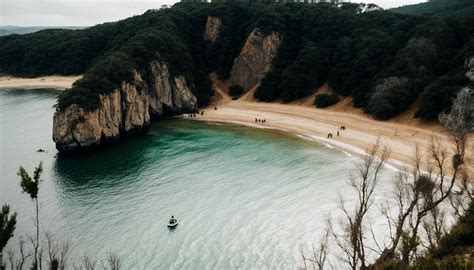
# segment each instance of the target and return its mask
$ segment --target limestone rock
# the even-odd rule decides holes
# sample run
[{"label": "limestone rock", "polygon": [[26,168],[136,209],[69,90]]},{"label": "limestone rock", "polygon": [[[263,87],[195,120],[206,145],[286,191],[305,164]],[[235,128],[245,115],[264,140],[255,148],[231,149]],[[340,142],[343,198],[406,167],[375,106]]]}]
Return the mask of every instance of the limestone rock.
[{"label": "limestone rock", "polygon": [[218,37],[219,37],[220,29],[222,22],[220,18],[209,16],[207,19],[206,27],[204,33],[204,39],[213,42],[211,43],[215,43]]},{"label": "limestone rock", "polygon": [[467,70],[466,75],[471,81],[474,81],[474,56],[467,59],[466,60],[465,65]]},{"label": "limestone rock", "polygon": [[91,112],[87,112],[74,103],[63,112],[56,112],[53,119],[53,139],[56,143],[57,149],[62,152],[68,152],[78,150],[85,148],[91,148],[99,143],[101,135],[101,129],[98,117],[98,110]]},{"label": "limestone rock", "polygon": [[195,111],[197,107],[197,99],[192,93],[188,85],[184,76],[177,76],[174,78],[173,99],[173,105],[172,110],[175,112],[182,112],[186,113]]},{"label": "limestone rock", "polygon": [[56,148],[61,152],[69,152],[82,151],[96,147],[111,141],[117,140],[125,136],[139,133],[145,131],[150,124],[151,116],[160,116],[188,112],[193,112],[197,110],[197,99],[193,94],[184,76],[173,76],[166,64],[158,61],[152,61],[145,75],[135,72],[133,82],[122,82],[121,86],[110,94],[100,95],[100,104],[99,108],[91,112],[86,111],[74,103],[63,111],[56,111],[53,120],[53,139],[56,144]]},{"label": "limestone rock", "polygon": [[272,62],[282,41],[281,35],[275,31],[266,36],[258,29],[254,29],[246,40],[246,42],[239,55],[235,60],[230,75],[230,85],[240,85],[246,90],[251,88],[261,81],[264,77],[271,69]]},{"label": "limestone rock", "polygon": [[[149,126],[150,122],[148,95],[145,91],[139,91],[136,86],[128,83],[122,83],[121,91],[122,99],[122,116],[123,130],[125,134],[140,132],[145,128]],[[135,82],[142,82],[140,76],[135,76]]]},{"label": "limestone rock", "polygon": [[102,132],[105,138],[114,139],[118,139],[120,132],[122,110],[120,102],[121,102],[120,91],[115,91],[109,95],[101,95],[101,103],[102,105],[98,112],[99,122]]}]

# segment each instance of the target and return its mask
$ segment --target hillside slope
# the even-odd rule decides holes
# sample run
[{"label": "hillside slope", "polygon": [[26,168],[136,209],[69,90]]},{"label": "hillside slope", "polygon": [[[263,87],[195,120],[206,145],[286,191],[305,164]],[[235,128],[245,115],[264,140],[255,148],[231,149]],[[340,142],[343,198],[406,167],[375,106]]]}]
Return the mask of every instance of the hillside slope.
[{"label": "hillside slope", "polygon": [[28,27],[22,26],[10,26],[6,25],[8,26],[0,26],[0,36],[2,36],[14,34],[27,34],[47,29],[83,29],[86,27],[65,26],[58,27],[40,26],[26,26]]},{"label": "hillside slope", "polygon": [[427,14],[444,16],[451,15],[455,14],[463,10],[470,9],[472,13],[474,6],[474,2],[470,0],[429,0],[428,2],[424,3],[403,6],[397,8],[391,9],[391,11],[411,15],[429,15]]},{"label": "hillside slope", "polygon": [[[75,83],[72,89],[64,92],[58,98],[57,111],[59,115],[74,111],[83,114],[100,113],[104,108],[104,102],[125,89],[135,88],[138,97],[144,92],[143,104],[171,104],[160,99],[173,91],[174,87],[189,89],[196,98],[199,106],[208,104],[213,94],[208,74],[215,71],[221,79],[243,87],[245,91],[253,89],[255,100],[289,102],[313,95],[320,86],[327,85],[335,95],[352,97],[353,105],[376,119],[389,119],[398,115],[419,100],[416,116],[427,121],[437,120],[438,115],[450,109],[452,99],[460,89],[473,83],[464,75],[474,68],[474,15],[468,12],[460,13],[456,17],[412,16],[381,10],[377,7],[346,3],[341,5],[292,3],[288,4],[236,3],[178,3],[171,8],[149,11],[144,14],[114,23],[104,24],[82,30],[45,30],[31,34],[0,37],[0,73],[25,76],[34,76],[56,74],[84,74],[83,78]],[[54,138],[70,138],[69,143],[81,145],[78,135],[74,137],[75,127],[86,119],[75,115],[71,126],[61,129],[68,132]],[[93,143],[83,138],[84,145],[96,145],[108,138],[96,125],[88,126]],[[150,107],[151,118],[183,112],[180,106],[165,105],[159,110]],[[125,136],[129,132],[124,120],[117,123],[114,139],[120,134]],[[137,125],[148,125],[146,106],[138,106],[144,110]],[[151,89],[165,89],[159,93],[158,100],[151,99]],[[158,64],[162,72],[150,72],[151,67]],[[121,102],[114,102],[124,110],[132,109]],[[172,78],[164,83],[157,83],[158,78]],[[181,78],[179,87],[173,78]],[[196,108],[189,103],[186,110]],[[131,130],[146,130],[138,127]]]}]

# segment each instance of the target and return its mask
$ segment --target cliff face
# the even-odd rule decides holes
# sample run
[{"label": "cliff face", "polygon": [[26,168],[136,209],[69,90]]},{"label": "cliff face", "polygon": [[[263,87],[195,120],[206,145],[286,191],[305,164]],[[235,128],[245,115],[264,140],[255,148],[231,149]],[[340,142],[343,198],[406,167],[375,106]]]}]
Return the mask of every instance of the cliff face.
[{"label": "cliff face", "polygon": [[[146,131],[150,124],[152,118],[181,113],[193,112],[197,110],[197,99],[192,93],[185,77],[172,75],[167,64],[159,61],[152,61],[146,70],[141,73],[135,72],[132,82],[124,82],[116,89],[112,93],[100,95],[100,105],[98,109],[89,112],[74,104],[61,111],[56,112],[53,119],[53,139],[56,144],[56,148],[61,152],[74,152],[87,150],[119,139],[128,136]],[[282,41],[282,37],[278,33],[274,32],[266,36],[256,28],[249,36],[239,56],[235,59],[231,72],[230,81],[234,84],[240,85],[247,90],[257,84],[271,68],[271,64]],[[208,17],[203,38],[214,43],[218,39],[222,21],[215,17]]]},{"label": "cliff face", "polygon": [[267,72],[271,71],[271,64],[282,41],[281,35],[277,32],[273,32],[269,35],[265,36],[256,28],[249,36],[246,41],[246,42],[239,55],[235,60],[230,75],[230,85],[241,85],[246,91],[261,81]]},{"label": "cliff face", "polygon": [[218,37],[219,37],[220,29],[222,23],[220,18],[209,16],[207,20],[206,26],[204,34],[204,40],[207,40],[213,42],[211,43],[215,43]]},{"label": "cliff face", "polygon": [[117,140],[122,137],[142,132],[149,127],[151,118],[171,114],[193,112],[197,110],[197,101],[183,76],[172,76],[166,64],[155,61],[150,64],[147,74],[135,73],[133,83],[122,83],[121,87],[111,93],[100,96],[101,106],[94,111],[88,112],[74,104],[62,111],[56,112],[53,119],[53,139],[56,144],[56,148],[61,152],[70,152],[87,150],[109,142]]},{"label": "cliff face", "polygon": [[474,81],[474,56],[471,57],[466,59],[465,64],[467,72],[466,71],[466,76],[472,81]]}]

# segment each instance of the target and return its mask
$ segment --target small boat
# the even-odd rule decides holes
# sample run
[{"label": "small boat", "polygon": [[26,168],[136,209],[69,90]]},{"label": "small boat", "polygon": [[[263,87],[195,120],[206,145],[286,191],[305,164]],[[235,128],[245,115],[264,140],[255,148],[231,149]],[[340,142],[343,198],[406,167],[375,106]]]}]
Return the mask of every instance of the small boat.
[{"label": "small boat", "polygon": [[168,223],[167,227],[168,226],[170,228],[174,228],[178,225],[178,221],[177,221],[173,223]]},{"label": "small boat", "polygon": [[178,220],[173,217],[175,216],[171,216],[171,217],[168,223],[167,227],[171,229],[176,227],[178,224]]}]

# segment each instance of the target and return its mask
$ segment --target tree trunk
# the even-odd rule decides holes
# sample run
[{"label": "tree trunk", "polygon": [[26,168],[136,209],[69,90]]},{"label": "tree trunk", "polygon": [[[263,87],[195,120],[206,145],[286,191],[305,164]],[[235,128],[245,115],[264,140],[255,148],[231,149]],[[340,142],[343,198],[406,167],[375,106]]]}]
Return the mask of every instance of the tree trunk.
[{"label": "tree trunk", "polygon": [[41,270],[41,266],[38,265],[38,253],[39,241],[39,209],[38,200],[39,199],[35,198],[36,210],[36,238],[35,255],[35,269],[38,269],[38,266]]}]

